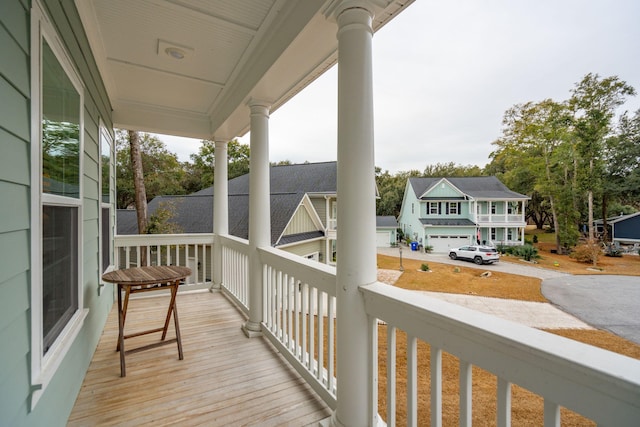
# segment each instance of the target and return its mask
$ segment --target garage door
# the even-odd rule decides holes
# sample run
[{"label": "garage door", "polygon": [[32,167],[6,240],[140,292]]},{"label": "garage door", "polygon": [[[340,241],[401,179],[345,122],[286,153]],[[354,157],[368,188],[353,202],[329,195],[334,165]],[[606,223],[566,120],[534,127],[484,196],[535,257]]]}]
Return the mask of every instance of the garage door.
[{"label": "garage door", "polygon": [[454,248],[468,244],[471,242],[471,236],[443,235],[428,235],[428,244],[433,247],[433,252],[438,253],[444,253],[448,252],[450,248]]},{"label": "garage door", "polygon": [[387,231],[377,231],[376,236],[376,246],[379,247],[390,247],[391,237],[391,232]]}]

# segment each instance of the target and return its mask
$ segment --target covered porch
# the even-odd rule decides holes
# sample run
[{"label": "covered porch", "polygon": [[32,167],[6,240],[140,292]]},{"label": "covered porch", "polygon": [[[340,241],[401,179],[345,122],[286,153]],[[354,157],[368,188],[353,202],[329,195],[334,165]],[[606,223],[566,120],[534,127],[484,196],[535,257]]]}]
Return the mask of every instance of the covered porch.
[{"label": "covered porch", "polygon": [[[321,421],[334,426],[394,425],[397,404],[406,407],[407,425],[418,425],[418,409],[428,394],[431,426],[442,425],[442,353],[451,353],[460,359],[460,425],[472,425],[472,366],[478,366],[497,375],[496,423],[500,426],[510,425],[511,386],[515,383],[543,397],[545,426],[560,426],[560,407],[567,407],[605,425],[633,425],[640,417],[640,369],[637,361],[574,343],[376,282],[375,182],[372,70],[372,33],[412,3],[383,0],[273,1],[260,13],[253,3],[234,9],[231,18],[222,19],[223,4],[207,9],[206,2],[154,1],[131,4],[127,2],[76,2],[113,106],[113,123],[117,127],[215,140],[214,222],[209,244],[211,251],[202,251],[211,265],[210,287],[215,294],[180,295],[177,306],[195,323],[184,331],[185,361],[176,362],[169,348],[140,355],[137,364],[132,360],[130,377],[108,379],[110,364],[116,362],[109,324],[69,422],[82,424],[84,419],[110,420],[111,412],[102,412],[106,402],[132,424],[170,420],[176,423],[217,425],[275,423],[299,425]],[[338,63],[338,148],[337,267],[329,267],[270,247],[269,196],[269,115],[333,64]],[[227,142],[250,130],[249,240],[228,235]],[[406,402],[396,402],[395,330],[407,332]],[[125,46],[145,31],[127,39],[117,32],[129,18],[138,17],[152,35],[153,54],[142,50],[144,43]],[[386,389],[379,393],[378,324],[388,324]],[[417,342],[430,344],[430,384],[418,384]],[[200,39],[227,40],[228,46],[215,45],[217,56],[199,57],[203,50],[176,39],[194,39],[188,28]],[[145,390],[134,383],[137,377],[146,377],[154,393],[133,410],[123,402],[144,399]],[[154,245],[142,238],[124,245],[138,252]],[[177,249],[191,244],[187,235],[162,243]],[[170,40],[160,38],[158,21],[171,25]],[[196,300],[194,314],[182,310],[188,298]],[[377,414],[381,397],[387,403],[385,420]],[[260,388],[269,381],[281,384],[281,388]],[[229,314],[232,302],[242,314]]]}]

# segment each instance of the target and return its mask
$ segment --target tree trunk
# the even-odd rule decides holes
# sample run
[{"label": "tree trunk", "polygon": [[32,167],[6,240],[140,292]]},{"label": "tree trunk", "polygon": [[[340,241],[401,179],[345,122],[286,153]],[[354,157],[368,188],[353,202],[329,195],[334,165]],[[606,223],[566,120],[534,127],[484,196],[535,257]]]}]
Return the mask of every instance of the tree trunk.
[{"label": "tree trunk", "polygon": [[[133,175],[135,195],[135,203],[137,215],[138,230],[138,234],[145,234],[147,227],[147,209],[146,192],[144,182],[144,177],[141,154],[140,147],[140,140],[138,132],[129,130],[128,132],[130,144],[130,151],[131,163],[133,170]],[[146,258],[146,247],[140,247],[140,265],[147,265]]]},{"label": "tree trunk", "polygon": [[[588,192],[588,224],[589,240],[595,240],[593,212],[593,190],[591,187]],[[594,180],[593,171],[594,166],[593,163],[593,159],[590,159],[589,167],[590,175],[590,179]]]},{"label": "tree trunk", "polygon": [[588,237],[590,241],[595,241],[594,225],[593,212],[593,191],[589,190],[588,193],[588,231],[589,235]]},{"label": "tree trunk", "polygon": [[607,191],[604,191],[602,197],[602,218],[603,224],[602,241],[606,243],[609,241],[608,231],[607,226],[608,226],[607,221],[608,199],[606,192]]}]

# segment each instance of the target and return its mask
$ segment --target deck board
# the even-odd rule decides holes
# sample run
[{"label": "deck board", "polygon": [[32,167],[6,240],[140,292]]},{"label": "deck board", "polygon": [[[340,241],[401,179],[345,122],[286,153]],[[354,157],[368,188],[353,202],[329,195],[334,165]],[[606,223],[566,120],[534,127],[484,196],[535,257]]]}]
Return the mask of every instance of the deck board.
[{"label": "deck board", "polygon": [[[109,425],[128,426],[154,425],[211,426],[246,425],[273,426],[301,426],[313,424],[331,415],[330,410],[266,340],[261,338],[247,339],[240,328],[245,319],[221,293],[200,292],[188,294],[179,294],[177,301],[185,360],[178,360],[177,346],[170,345],[127,355],[127,377],[120,378],[119,357],[115,350],[118,332],[116,306],[111,312],[68,422],[69,426]],[[126,326],[126,333],[154,327],[162,322],[169,296],[134,299],[130,303]],[[130,349],[159,339],[159,334],[126,339],[125,348]],[[175,337],[172,322],[167,339]]]}]

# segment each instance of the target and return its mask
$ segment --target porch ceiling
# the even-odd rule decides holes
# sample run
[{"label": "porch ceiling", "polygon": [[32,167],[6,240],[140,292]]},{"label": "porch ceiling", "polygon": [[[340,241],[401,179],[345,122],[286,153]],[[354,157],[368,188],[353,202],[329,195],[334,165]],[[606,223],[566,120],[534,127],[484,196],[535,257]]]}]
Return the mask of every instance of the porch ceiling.
[{"label": "porch ceiling", "polygon": [[[248,99],[254,98],[270,102],[274,111],[333,65],[337,59],[336,25],[324,16],[334,0],[136,0],[75,0],[113,109],[114,126],[121,128],[207,139],[212,137],[231,138],[247,133],[249,125]],[[413,1],[374,0],[378,7],[373,28],[378,29]],[[172,52],[185,57],[177,59],[171,56]]]}]

